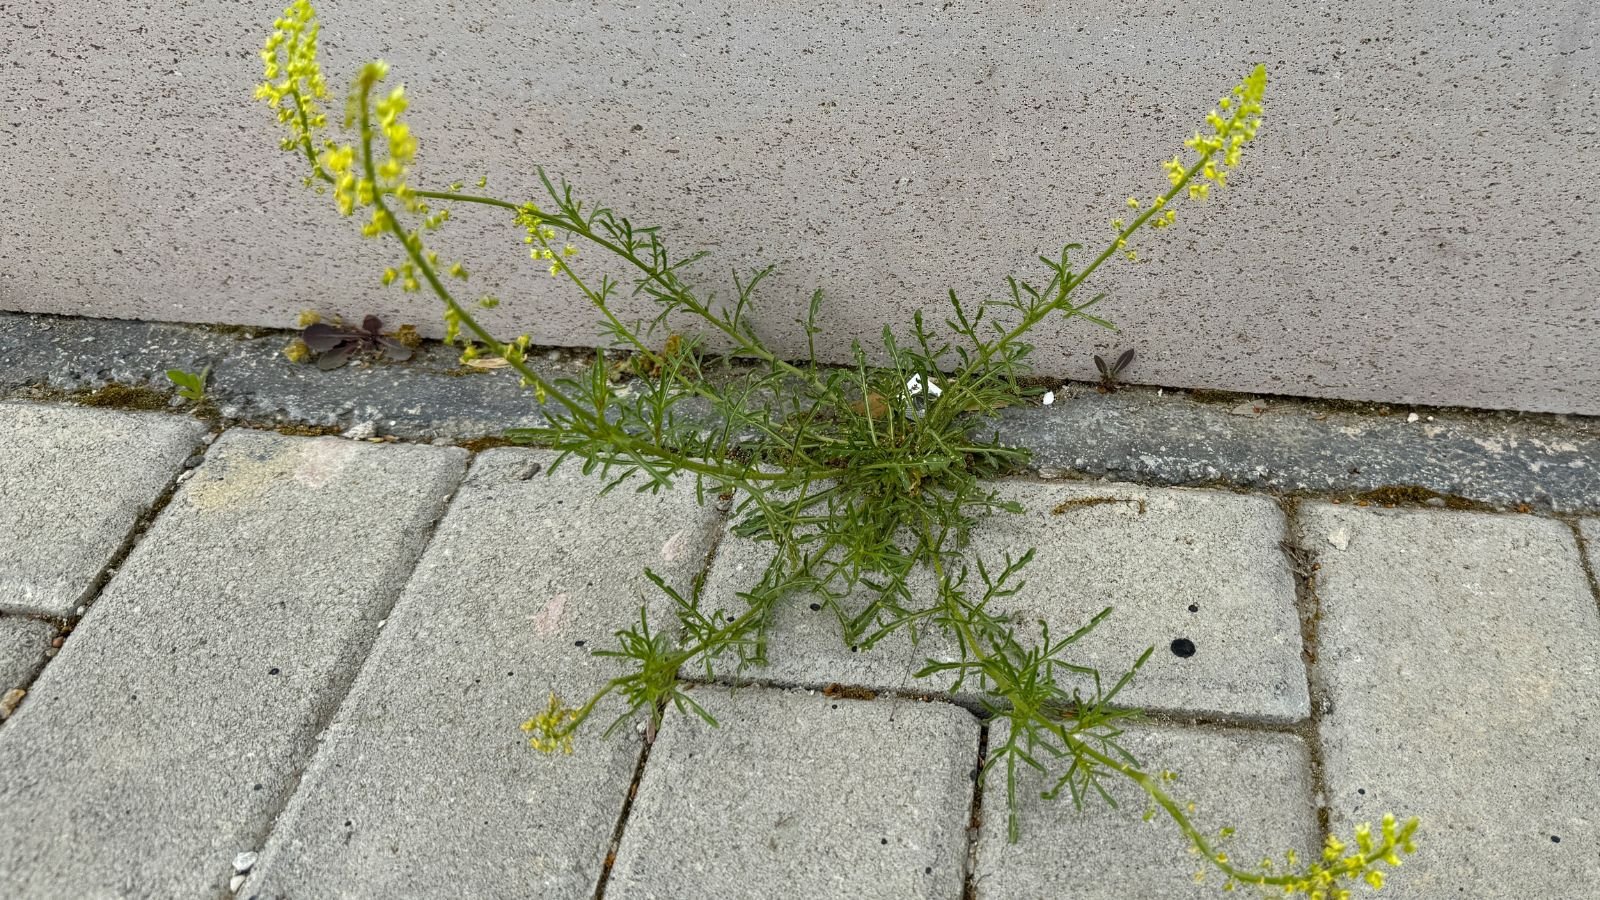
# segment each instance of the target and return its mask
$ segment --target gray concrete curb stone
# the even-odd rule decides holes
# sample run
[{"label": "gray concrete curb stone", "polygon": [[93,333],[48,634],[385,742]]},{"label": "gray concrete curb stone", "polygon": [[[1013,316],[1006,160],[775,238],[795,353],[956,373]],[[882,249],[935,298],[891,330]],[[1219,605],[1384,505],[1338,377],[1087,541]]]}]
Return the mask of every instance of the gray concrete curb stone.
[{"label": "gray concrete curb stone", "polygon": [[542,708],[551,689],[578,705],[623,667],[590,651],[614,645],[613,631],[636,623],[640,604],[655,605],[660,591],[642,575],[647,565],[683,591],[701,569],[720,520],[698,504],[689,481],[662,495],[638,495],[624,489],[599,497],[599,483],[569,465],[546,477],[552,453],[509,449],[480,454],[382,632],[373,651],[241,895],[262,898],[386,898],[409,896],[592,898],[641,751],[639,731],[630,725],[606,740],[599,735],[625,707],[616,697],[600,706],[578,738],[576,754],[546,756],[529,747],[517,725]]},{"label": "gray concrete curb stone", "polygon": [[339,701],[463,472],[466,454],[458,449],[384,445],[230,430],[152,525],[0,735],[0,896],[15,898],[124,895],[179,897],[221,893],[231,879],[235,855],[254,848],[313,750],[315,735]]},{"label": "gray concrete curb stone", "polygon": [[73,616],[89,590],[122,547],[138,518],[155,502],[206,433],[206,425],[196,420],[166,415],[41,404],[0,402],[0,533],[0,610],[64,618]]},{"label": "gray concrete curb stone", "polygon": [[1600,823],[1593,808],[1600,786],[1600,666],[1600,618],[1569,528],[1564,523],[1530,517],[1347,508],[1313,503],[1300,511],[1299,542],[1318,553],[1319,668],[1327,699],[1320,730],[1333,826],[1343,831],[1389,812],[1420,817],[1419,852],[1394,878],[1404,878],[1403,896],[1421,898],[1476,896],[1575,897],[1575,886],[1600,884]]},{"label": "gray concrete curb stone", "polygon": [[[979,430],[1034,452],[1032,466],[1045,474],[1071,473],[1158,484],[1219,486],[1318,494],[1413,486],[1507,509],[1525,504],[1567,512],[1594,512],[1600,504],[1600,418],[1416,407],[1415,421],[1406,405],[1340,404],[1283,397],[1260,399],[1237,395],[1206,401],[1187,392],[1132,386],[1104,396],[1079,382],[1056,387],[1054,406],[1013,406]],[[280,352],[292,333],[266,331],[259,336],[201,326],[0,312],[0,397],[93,389],[112,381],[170,390],[163,373],[168,368],[213,369],[208,390],[223,416],[247,421],[345,427],[371,422],[381,433],[419,439],[479,437],[544,421],[532,397],[504,372],[463,375],[456,350],[429,342],[406,365],[353,365],[330,372],[286,360]],[[531,361],[546,377],[570,377],[578,372],[568,351],[540,351]],[[710,416],[705,406],[686,401],[700,415]]]},{"label": "gray concrete curb stone", "polygon": [[963,888],[969,814],[980,731],[976,719],[959,707],[905,700],[852,701],[799,692],[700,688],[691,695],[719,721],[719,728],[673,710],[651,752],[605,894],[611,900],[760,897],[802,897],[814,900],[877,897],[959,899]]}]

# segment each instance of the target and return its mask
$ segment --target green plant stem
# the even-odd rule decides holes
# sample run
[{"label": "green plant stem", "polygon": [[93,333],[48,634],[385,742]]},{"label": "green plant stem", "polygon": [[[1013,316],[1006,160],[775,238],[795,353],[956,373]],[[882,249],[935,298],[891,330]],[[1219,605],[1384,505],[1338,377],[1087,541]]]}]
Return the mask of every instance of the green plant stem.
[{"label": "green plant stem", "polygon": [[689,301],[684,304],[690,311],[733,340],[738,354],[754,357],[766,364],[806,383],[825,396],[835,394],[834,390],[814,373],[796,366],[780,358],[729,323],[714,315],[697,300],[686,298],[681,287],[669,280],[651,264],[638,257],[635,253],[597,233],[585,222],[575,217],[553,216],[538,210],[490,197],[446,192],[416,190],[415,196],[446,201],[457,201],[490,206],[533,215],[541,222],[571,233],[609,252],[637,269],[648,279],[675,296]]},{"label": "green plant stem", "polygon": [[365,175],[374,185],[373,200],[375,208],[381,212],[387,229],[400,241],[412,263],[422,273],[433,291],[472,333],[495,353],[506,359],[512,368],[547,395],[555,398],[579,421],[587,423],[592,430],[619,445],[661,459],[685,470],[717,479],[734,486],[750,487],[749,480],[778,480],[786,477],[780,473],[768,473],[747,469],[736,474],[722,467],[690,459],[666,449],[635,440],[632,436],[613,428],[608,422],[584,409],[515,355],[476,320],[449,292],[422,252],[420,239],[408,234],[383,200],[384,192],[377,189],[378,180],[372,152],[372,130],[370,124],[370,88],[364,88],[360,96],[362,163]]}]

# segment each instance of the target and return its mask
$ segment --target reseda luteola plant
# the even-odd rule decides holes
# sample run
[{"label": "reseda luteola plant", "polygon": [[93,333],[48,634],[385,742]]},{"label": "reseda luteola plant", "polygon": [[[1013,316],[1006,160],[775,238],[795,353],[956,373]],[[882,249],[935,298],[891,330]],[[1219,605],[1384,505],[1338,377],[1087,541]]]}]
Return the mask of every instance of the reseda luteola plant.
[{"label": "reseda luteola plant", "polygon": [[[692,477],[699,495],[737,495],[734,533],[772,545],[772,560],[735,610],[705,609],[698,586],[684,594],[647,571],[675,607],[676,629],[662,630],[641,610],[638,625],[618,632],[618,647],[599,653],[622,662],[624,673],[575,708],[555,697],[523,727],[538,750],[571,752],[573,736],[607,696],[620,696],[628,707],[611,728],[643,714],[653,730],[668,703],[711,720],[679,680],[686,670],[712,675],[719,660],[735,660],[740,668],[763,663],[775,605],[808,593],[837,616],[844,641],[863,650],[897,629],[948,633],[959,650],[955,661],[930,661],[917,676],[940,674],[980,687],[996,738],[982,777],[1005,773],[1012,810],[1010,836],[1017,839],[1016,791],[1026,768],[1056,779],[1046,798],[1067,792],[1079,807],[1096,796],[1111,801],[1101,779],[1113,775],[1129,779],[1149,796],[1146,819],[1163,814],[1177,824],[1194,851],[1232,887],[1247,885],[1325,900],[1349,896],[1351,886],[1376,886],[1412,847],[1417,820],[1356,828],[1353,849],[1330,834],[1317,858],[1235,862],[1225,850],[1233,830],[1203,831],[1170,789],[1176,774],[1144,768],[1119,742],[1121,722],[1137,713],[1113,703],[1151,654],[1150,648],[1109,687],[1096,670],[1070,662],[1070,648],[1112,612],[1109,608],[1063,639],[1043,624],[1039,641],[1024,641],[1000,607],[1025,587],[1020,575],[1034,552],[997,561],[966,558],[967,534],[986,513],[1021,510],[985,486],[986,479],[1018,469],[1027,453],[981,436],[981,424],[994,410],[1028,397],[1029,331],[1048,319],[1105,322],[1088,312],[1102,297],[1077,300],[1083,283],[1108,259],[1135,256],[1131,243],[1142,230],[1171,227],[1180,201],[1199,201],[1224,184],[1259,127],[1267,73],[1259,66],[1217,104],[1184,153],[1165,162],[1167,189],[1147,199],[1130,198],[1108,244],[1079,269],[1072,266],[1073,243],[1043,261],[1043,283],[1009,277],[1005,295],[975,303],[949,293],[948,337],[936,336],[916,313],[906,343],[885,328],[882,366],[872,366],[858,342],[852,367],[823,367],[814,354],[821,292],[814,294],[803,324],[811,346],[804,362],[787,361],[765,347],[750,321],[756,290],[771,268],[738,278],[726,303],[700,296],[680,274],[702,256],[671,257],[658,231],[576,198],[570,186],[538,173],[548,200],[516,202],[465,192],[459,183],[428,191],[410,181],[418,144],[404,118],[408,102],[403,86],[379,93],[389,67],[377,61],[362,66],[344,107],[348,143],[329,137],[323,106],[329,95],[317,58],[318,23],[310,3],[299,0],[283,13],[262,51],[266,81],[256,89],[288,131],[281,146],[305,159],[308,186],[330,193],[343,216],[361,216],[363,236],[393,239],[402,253],[381,279],[411,292],[427,289],[443,303],[447,340],[464,343],[463,356],[493,355],[505,360],[544,407],[545,426],[507,432],[515,440],[549,447],[604,479],[604,491],[633,480],[652,492]],[[499,341],[473,314],[498,302],[457,296],[469,274],[462,262],[441,260],[426,241],[462,203],[500,210],[518,225],[531,256],[592,304],[612,344],[629,349],[642,376],[635,392],[618,392],[603,353],[580,378],[549,379],[527,364],[528,336]],[[653,302],[659,314],[650,322],[624,322],[613,306],[625,285],[582,265],[591,250],[632,274],[628,290]],[[669,321],[697,320],[742,367],[717,362],[694,336],[651,340]],[[685,412],[690,399],[711,407],[717,426]],[[918,573],[931,573],[931,589],[913,588]]]}]

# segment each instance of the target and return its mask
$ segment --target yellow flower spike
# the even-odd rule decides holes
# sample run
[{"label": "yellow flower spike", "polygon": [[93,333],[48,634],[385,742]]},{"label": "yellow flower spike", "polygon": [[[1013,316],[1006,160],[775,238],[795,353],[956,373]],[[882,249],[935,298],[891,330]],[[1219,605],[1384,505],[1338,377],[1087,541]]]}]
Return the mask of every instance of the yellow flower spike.
[{"label": "yellow flower spike", "polygon": [[533,735],[529,739],[530,745],[544,753],[552,753],[559,749],[570,754],[574,748],[570,732],[563,729],[577,720],[577,712],[563,707],[555,693],[551,691],[546,709],[523,724],[520,729]]},{"label": "yellow flower spike", "polygon": [[1140,209],[1140,202],[1137,197],[1130,197],[1126,200],[1126,205],[1131,209]]},{"label": "yellow flower spike", "polygon": [[562,250],[562,254],[567,257],[575,256],[579,252],[579,248],[571,244],[566,244]]},{"label": "yellow flower spike", "polygon": [[395,269],[391,267],[384,270],[381,280],[384,286],[390,286],[399,276],[399,272]]},{"label": "yellow flower spike", "polygon": [[1166,170],[1169,181],[1173,186],[1177,186],[1182,180],[1184,175],[1185,169],[1180,157],[1176,156],[1172,159],[1164,162],[1163,165]]},{"label": "yellow flower spike", "polygon": [[1124,228],[1125,224],[1124,220],[1120,218],[1111,219],[1111,225],[1113,229],[1120,232]]},{"label": "yellow flower spike", "polygon": [[456,262],[450,267],[449,272],[450,275],[464,281],[468,279],[468,274],[462,263]]}]

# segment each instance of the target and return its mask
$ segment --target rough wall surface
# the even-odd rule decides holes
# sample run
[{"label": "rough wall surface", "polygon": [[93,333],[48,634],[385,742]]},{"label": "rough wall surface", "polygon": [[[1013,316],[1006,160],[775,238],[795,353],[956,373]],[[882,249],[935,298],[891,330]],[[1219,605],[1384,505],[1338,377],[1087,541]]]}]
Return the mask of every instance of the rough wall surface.
[{"label": "rough wall surface", "polygon": [[[1106,267],[1096,282],[1120,335],[1078,322],[1039,330],[1040,365],[1047,373],[1090,377],[1089,353],[1137,347],[1134,382],[1331,397],[1600,414],[1600,285],[1592,172],[1600,167],[1598,14],[1587,0],[1268,2],[1250,7],[1160,3],[899,0],[871,6],[847,2],[354,0],[325,4],[324,61],[331,82],[342,84],[364,58],[383,55],[413,94],[421,183],[491,176],[490,189],[517,198],[531,195],[537,162],[643,222],[661,222],[679,249],[711,249],[693,280],[726,290],[728,269],[783,263],[763,294],[765,331],[786,349],[803,347],[795,320],[816,285],[831,297],[822,320],[835,359],[922,307],[938,314],[947,287],[978,297],[1067,240],[1100,241],[1124,198],[1164,185],[1157,162],[1178,147],[1216,97],[1258,60],[1271,70],[1267,124],[1227,194],[1144,246],[1145,261]],[[304,191],[264,109],[248,101],[259,70],[254,52],[280,2],[19,0],[0,8],[0,173],[11,194],[0,236],[0,308],[115,317],[286,325],[304,308],[440,328],[432,301],[382,290],[375,277],[396,249],[360,240],[327,199]],[[467,259],[474,289],[503,297],[493,321],[551,343],[593,342],[593,315],[524,258],[516,229],[469,209],[440,236],[441,255]]]}]

